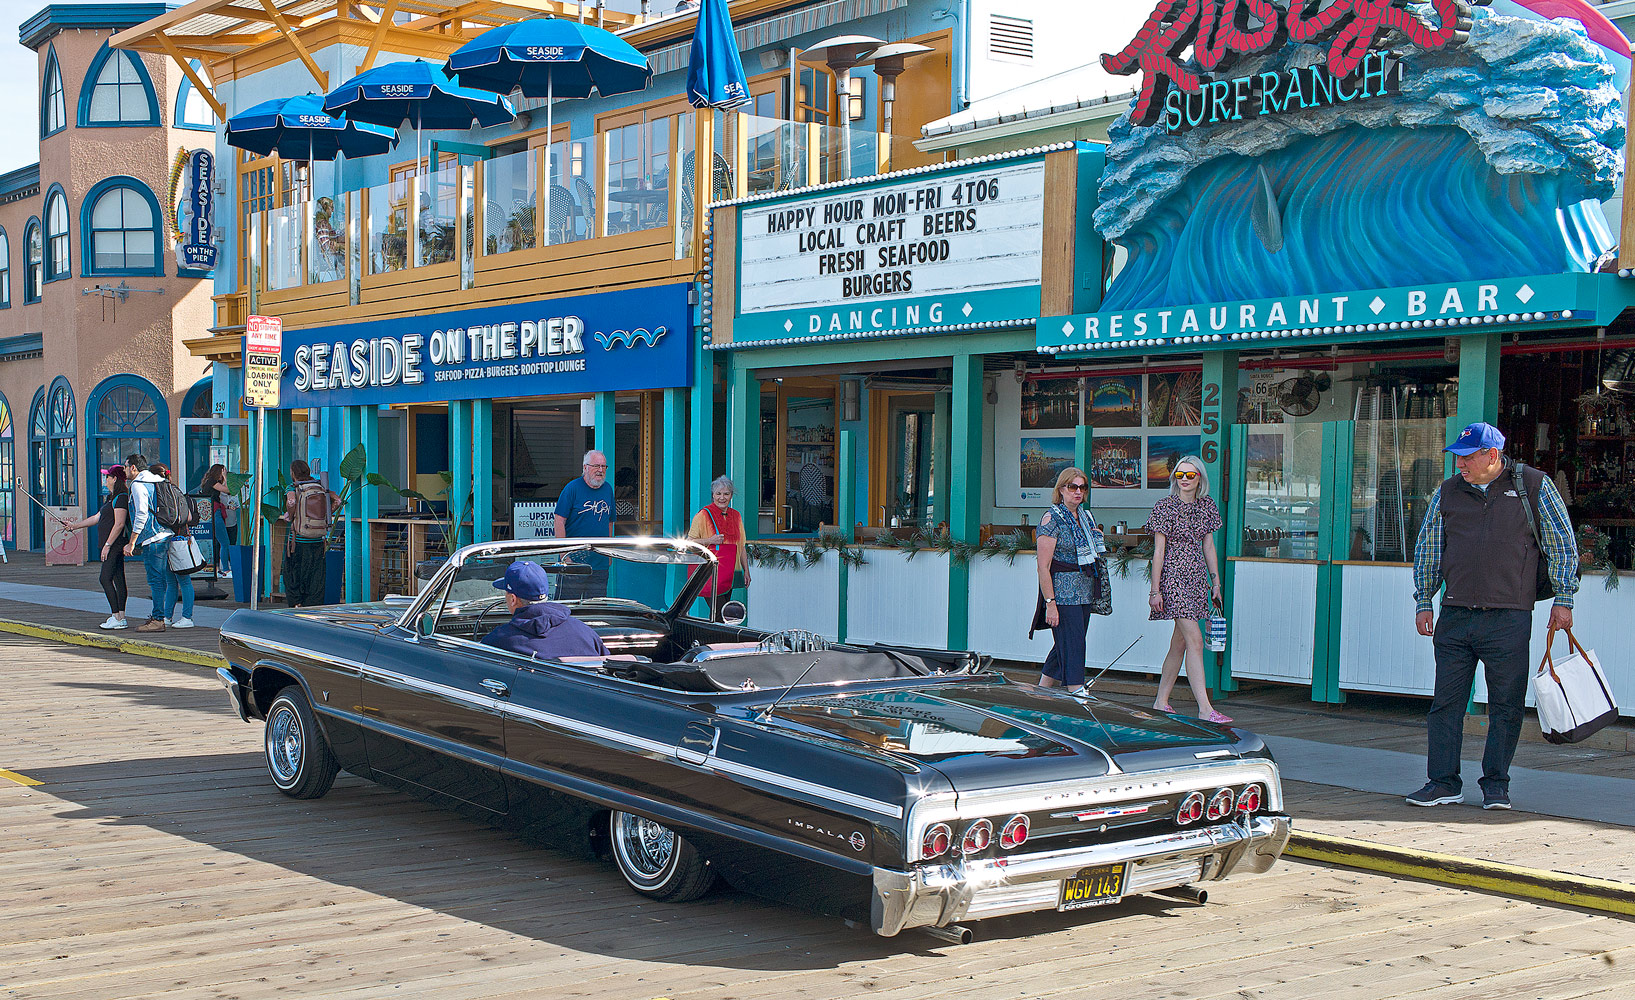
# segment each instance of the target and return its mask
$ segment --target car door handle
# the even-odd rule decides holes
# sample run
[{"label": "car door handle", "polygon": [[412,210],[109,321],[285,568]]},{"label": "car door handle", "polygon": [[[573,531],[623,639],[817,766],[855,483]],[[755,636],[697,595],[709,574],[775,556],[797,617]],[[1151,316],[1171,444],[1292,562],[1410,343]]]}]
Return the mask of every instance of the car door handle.
[{"label": "car door handle", "polygon": [[715,753],[720,739],[720,731],[714,727],[702,723],[694,722],[687,726],[674,750],[674,755],[679,761],[697,766],[704,766]]},{"label": "car door handle", "polygon": [[509,692],[509,688],[507,684],[498,680],[485,678],[479,683],[496,697],[507,697]]}]

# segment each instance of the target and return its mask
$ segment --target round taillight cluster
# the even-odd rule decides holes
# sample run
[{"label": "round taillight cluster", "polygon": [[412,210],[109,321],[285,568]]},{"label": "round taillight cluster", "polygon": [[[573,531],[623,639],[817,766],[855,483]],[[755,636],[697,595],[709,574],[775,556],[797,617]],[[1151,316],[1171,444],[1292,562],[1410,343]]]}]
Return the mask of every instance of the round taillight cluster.
[{"label": "round taillight cluster", "polygon": [[952,845],[952,829],[945,823],[937,823],[926,830],[922,842],[922,858],[931,859],[946,853]]},{"label": "round taillight cluster", "polygon": [[1261,786],[1255,783],[1251,783],[1242,790],[1237,796],[1236,807],[1239,812],[1252,813],[1259,811],[1262,805],[1263,794]]},{"label": "round taillight cluster", "polygon": [[967,854],[977,853],[987,849],[992,840],[993,830],[992,823],[986,819],[979,819],[971,824],[966,830],[962,842],[962,851]]},{"label": "round taillight cluster", "polygon": [[1205,811],[1205,798],[1202,792],[1193,791],[1184,798],[1177,810],[1175,820],[1178,825],[1186,825],[1197,822],[1203,818]]},{"label": "round taillight cluster", "polygon": [[1232,789],[1223,787],[1217,790],[1209,800],[1205,814],[1208,820],[1213,821],[1224,819],[1232,813],[1236,802],[1236,796]]},{"label": "round taillight cluster", "polygon": [[1017,814],[1008,821],[1003,828],[1000,835],[1000,844],[1002,848],[1009,850],[1023,845],[1027,840],[1030,828],[1029,820],[1026,815]]}]

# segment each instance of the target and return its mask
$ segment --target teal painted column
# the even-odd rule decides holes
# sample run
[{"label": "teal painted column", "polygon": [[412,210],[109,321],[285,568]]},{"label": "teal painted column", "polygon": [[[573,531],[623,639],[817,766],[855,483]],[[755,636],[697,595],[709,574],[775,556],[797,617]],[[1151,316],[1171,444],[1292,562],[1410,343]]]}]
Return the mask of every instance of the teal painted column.
[{"label": "teal painted column", "polygon": [[662,450],[660,463],[661,487],[659,499],[659,511],[663,534],[671,536],[684,536],[689,524],[687,469],[688,458],[683,431],[686,425],[688,390],[673,388],[662,391],[662,435],[659,439],[659,446]]},{"label": "teal painted column", "polygon": [[1496,424],[1498,417],[1499,380],[1502,333],[1468,335],[1460,337],[1459,374],[1457,421],[1459,429],[1472,422],[1483,421]]},{"label": "teal painted column", "polygon": [[[869,495],[868,469],[869,461],[868,433],[870,417],[869,396],[864,379],[860,377],[846,377],[841,379],[841,394],[837,414],[836,429],[840,432],[853,431],[856,454],[854,468],[860,472],[852,478],[852,500],[854,513],[869,514]],[[858,420],[848,421],[844,419],[844,397],[847,384],[855,385],[858,399]]]},{"label": "teal painted column", "polygon": [[[1207,351],[1203,354],[1200,456],[1204,461],[1211,486],[1211,493],[1223,515],[1223,526],[1214,536],[1226,615],[1230,619],[1233,567],[1228,557],[1236,551],[1231,546],[1237,537],[1237,526],[1227,524],[1225,514],[1230,506],[1227,499],[1243,489],[1243,484],[1231,478],[1231,426],[1236,419],[1239,387],[1238,351]],[[1204,657],[1206,678],[1212,696],[1236,689],[1225,655],[1212,654],[1207,651]]]},{"label": "teal painted column", "polygon": [[[1088,477],[1090,466],[1090,452],[1092,436],[1092,428],[1081,424],[1075,428],[1074,453],[1074,465],[1085,472]],[[1089,503],[1092,499],[1087,492],[1084,503]]]},{"label": "teal painted column", "polygon": [[[349,537],[355,527],[358,540],[359,572],[364,600],[374,600],[374,579],[372,569],[371,520],[379,517],[379,488],[367,484],[367,478],[356,493],[360,498],[362,520],[355,525],[348,524]],[[378,471],[380,456],[379,427],[379,407],[374,405],[358,406],[359,438],[364,447],[367,458],[364,468],[366,477],[368,471]]]},{"label": "teal painted column", "polygon": [[746,539],[758,537],[760,478],[760,382],[748,368],[734,368],[731,375],[728,430],[729,450],[728,473],[736,488],[734,506],[742,515]]},{"label": "teal painted column", "polygon": [[952,401],[951,392],[938,392],[934,397],[932,438],[933,460],[933,498],[932,517],[933,527],[947,523],[950,516],[951,468],[952,464],[951,439]]},{"label": "teal painted column", "polygon": [[[291,434],[291,413],[287,410],[269,410],[266,415],[266,440],[263,470],[263,501],[282,509],[285,501],[283,494],[277,487],[281,473],[288,480],[288,444]],[[267,574],[262,586],[262,598],[270,598],[278,588],[278,579],[270,572],[273,534],[273,518],[266,518],[261,542],[266,546],[264,553],[267,557]]]},{"label": "teal painted column", "polygon": [[[366,585],[365,568],[366,529],[362,522],[365,515],[364,498],[361,490],[349,493],[343,512],[344,522],[344,573],[343,600],[349,604],[366,600]],[[343,409],[343,428],[342,439],[343,455],[362,443],[367,449],[362,411],[368,407],[348,406]],[[339,493],[343,484],[337,479],[338,467],[329,481],[330,487]]]},{"label": "teal painted column", "polygon": [[471,402],[473,477],[472,494],[473,542],[491,541],[494,537],[493,496],[494,444],[492,400],[478,399]]},{"label": "teal painted column", "polygon": [[593,447],[608,456],[609,466],[608,475],[611,482],[616,471],[614,466],[616,424],[616,409],[615,394],[611,392],[594,393],[594,414],[595,418],[594,443]]},{"label": "teal painted column", "polygon": [[[953,359],[951,414],[951,461],[953,476],[950,494],[950,534],[954,540],[973,545],[977,544],[980,532],[983,419],[983,357],[979,355],[956,355]],[[969,595],[970,565],[950,559],[949,578],[948,649],[965,650],[969,644]]]},{"label": "teal painted column", "polygon": [[1319,503],[1319,536],[1316,607],[1311,700],[1321,703],[1343,703],[1345,698],[1339,687],[1339,672],[1344,566],[1336,564],[1350,557],[1351,521],[1351,480],[1354,440],[1353,423],[1348,420],[1323,423],[1323,460],[1324,478]]},{"label": "teal painted column", "polygon": [[[666,450],[679,447],[686,441],[689,462],[683,505],[689,515],[711,500],[709,484],[714,478],[714,418],[717,402],[715,388],[716,367],[715,352],[705,350],[701,342],[694,349],[694,384],[688,392],[691,404],[690,419],[685,439],[680,433],[680,421],[672,428],[666,419]],[[735,488],[740,493],[750,492],[758,501],[759,486],[735,481]]]},{"label": "teal painted column", "polygon": [[[849,544],[855,542],[855,490],[857,475],[857,439],[855,431],[841,430],[837,446],[838,527],[842,537]],[[837,639],[843,643],[848,637],[849,565],[841,558],[838,568],[838,606]]]},{"label": "teal painted column", "polygon": [[466,544],[471,540],[463,521],[469,514],[474,493],[472,463],[475,446],[472,436],[472,403],[468,401],[450,401],[449,406],[449,469],[452,479],[446,496],[447,507],[458,545]]}]

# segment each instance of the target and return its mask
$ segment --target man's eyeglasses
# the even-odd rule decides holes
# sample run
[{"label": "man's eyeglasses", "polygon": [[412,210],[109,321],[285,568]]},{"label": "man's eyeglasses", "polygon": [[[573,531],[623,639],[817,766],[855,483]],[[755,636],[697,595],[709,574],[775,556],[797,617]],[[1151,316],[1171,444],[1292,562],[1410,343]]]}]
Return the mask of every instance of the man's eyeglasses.
[{"label": "man's eyeglasses", "polygon": [[1087,484],[1083,482],[1068,483],[1062,488],[1065,490],[1070,490],[1078,492],[1083,492],[1087,490]]},{"label": "man's eyeglasses", "polygon": [[1183,470],[1175,472],[1175,478],[1179,480],[1188,481],[1198,478],[1199,472],[1188,470]]},{"label": "man's eyeglasses", "polygon": [[609,467],[605,464],[587,464],[583,466],[583,469],[591,471],[604,471]]}]

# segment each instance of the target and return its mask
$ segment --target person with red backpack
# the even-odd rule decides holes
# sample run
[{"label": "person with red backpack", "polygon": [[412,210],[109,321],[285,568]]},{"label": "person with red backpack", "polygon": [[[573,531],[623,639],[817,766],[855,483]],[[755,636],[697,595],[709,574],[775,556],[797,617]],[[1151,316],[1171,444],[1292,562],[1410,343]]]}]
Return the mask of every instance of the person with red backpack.
[{"label": "person with red backpack", "polygon": [[286,598],[290,607],[308,607],[325,604],[327,542],[331,518],[339,504],[339,497],[313,478],[307,462],[297,459],[289,463],[293,484],[285,496],[285,514],[279,519],[288,523],[284,577]]}]

